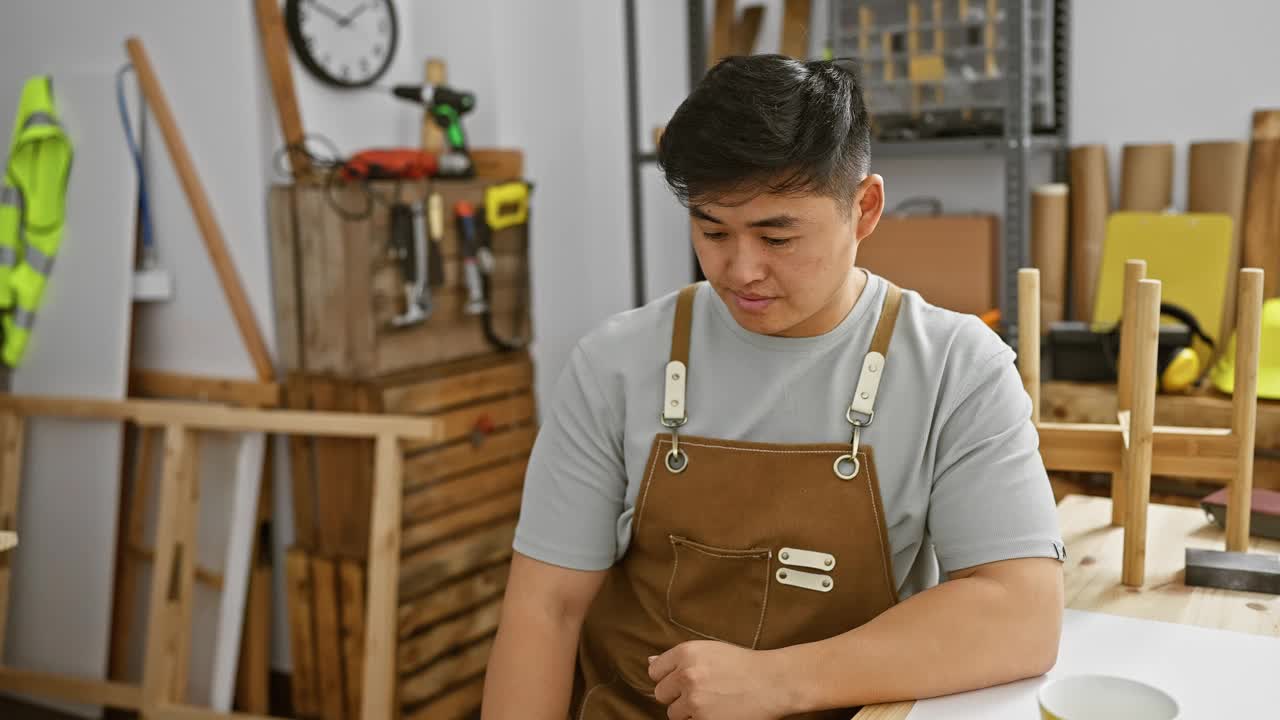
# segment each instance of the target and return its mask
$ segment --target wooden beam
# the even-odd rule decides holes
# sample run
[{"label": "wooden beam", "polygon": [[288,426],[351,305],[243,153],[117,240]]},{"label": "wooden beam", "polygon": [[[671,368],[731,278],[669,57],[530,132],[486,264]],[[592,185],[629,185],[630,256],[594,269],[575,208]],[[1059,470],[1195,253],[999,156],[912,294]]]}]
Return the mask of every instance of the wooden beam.
[{"label": "wooden beam", "polygon": [[811,0],[784,0],[781,42],[780,47],[781,54],[790,56],[800,60],[806,60],[808,55],[808,33],[811,15]]},{"label": "wooden beam", "polygon": [[129,382],[130,392],[140,398],[194,400],[227,404],[243,407],[273,408],[281,405],[281,389],[278,383],[213,377],[152,370],[134,369],[130,373]]},{"label": "wooden beam", "polygon": [[401,486],[402,454],[394,436],[387,434],[378,437],[375,452],[375,471],[366,599],[367,615],[364,658],[361,718],[367,720],[396,717],[396,642],[397,638],[401,513]]},{"label": "wooden beam", "polygon": [[117,531],[119,547],[113,597],[109,658],[109,679],[122,680],[129,674],[130,641],[134,636],[133,629],[137,604],[140,560],[154,561],[154,551],[141,546],[145,542],[144,518],[147,508],[147,499],[151,494],[154,446],[161,431],[155,428],[138,427],[135,432],[137,452],[133,455],[135,467],[131,476],[127,468],[122,479],[128,497],[124,499],[121,526]]},{"label": "wooden beam", "polygon": [[476,177],[502,181],[523,179],[523,151],[516,149],[494,148],[476,148],[470,150],[471,157]]},{"label": "wooden beam", "polygon": [[[17,514],[19,505],[25,435],[25,420],[21,416],[10,413],[0,414],[0,531],[15,532],[19,529],[17,525]],[[12,562],[12,553],[2,553],[0,557],[0,653],[3,652],[6,629]]]},{"label": "wooden beam", "polygon": [[389,434],[398,437],[419,439],[427,444],[439,443],[443,439],[444,425],[436,419],[402,416],[355,413],[246,409],[187,402],[131,399],[123,400],[108,400],[78,397],[0,395],[0,409],[26,416],[43,416],[128,421],[145,426],[181,425],[191,430],[214,430],[239,433],[248,432],[365,438]]},{"label": "wooden beam", "polygon": [[1040,279],[1039,270],[1034,268],[1023,268],[1018,270],[1018,366],[1024,387],[1031,400],[1032,406],[1032,421],[1038,424],[1040,420]]},{"label": "wooden beam", "polygon": [[[1226,481],[1234,475],[1239,443],[1228,429],[1155,426],[1153,430],[1152,471],[1154,475],[1177,477],[1208,478]],[[1082,423],[1041,423],[1039,430],[1041,454],[1047,468],[1053,470],[1106,473],[1118,473],[1123,445],[1120,426]]]},{"label": "wooden beam", "polygon": [[177,123],[143,45],[137,37],[130,37],[126,42],[126,48],[147,103],[157,122],[182,185],[225,296],[240,333],[242,341],[260,380],[271,381],[275,375],[266,342],[224,241],[222,233]]},{"label": "wooden beam", "polygon": [[1141,587],[1145,579],[1148,516],[1152,470],[1154,407],[1156,392],[1156,360],[1160,320],[1161,286],[1159,280],[1139,280],[1133,330],[1135,334],[1133,360],[1133,404],[1129,421],[1129,444],[1124,451],[1127,455],[1128,504],[1123,531],[1124,550],[1122,568],[1122,583],[1132,587]]},{"label": "wooden beam", "polygon": [[721,60],[733,52],[733,31],[736,13],[735,0],[715,0],[714,8],[710,30],[710,40],[708,46],[707,69],[711,69]]},{"label": "wooden beam", "polygon": [[1226,526],[1226,547],[1228,551],[1247,552],[1249,544],[1254,453],[1256,440],[1258,367],[1264,282],[1263,270],[1247,267],[1239,272],[1236,335],[1236,352],[1233,383],[1233,408],[1232,430],[1238,441],[1237,468],[1230,484]]},{"label": "wooden beam", "polygon": [[[205,586],[220,592],[224,585],[224,576],[219,572],[212,570],[200,565],[195,566],[195,580]],[[139,545],[129,545],[125,547],[129,555],[137,559],[149,562],[154,561],[155,552],[151,548]]]},{"label": "wooden beam", "polygon": [[146,720],[289,720],[285,718],[280,718],[272,716],[233,712],[226,713],[204,708],[180,704],[166,704],[150,711]]},{"label": "wooden beam", "polygon": [[174,679],[179,643],[176,609],[180,601],[182,564],[191,560],[182,556],[180,548],[181,523],[185,498],[190,491],[185,472],[189,450],[195,440],[191,430],[175,424],[165,431],[163,468],[159,486],[156,535],[156,561],[151,578],[143,673],[143,712],[173,701]]},{"label": "wooden beam", "polygon": [[119,709],[134,710],[141,708],[142,691],[137,685],[78,678],[51,673],[40,672],[0,665],[0,691],[24,694],[90,705],[100,705]]},{"label": "wooden beam", "polygon": [[[282,136],[289,148],[300,148],[304,139],[304,132],[290,67],[286,32],[278,0],[256,0],[255,5],[263,54],[266,62]],[[292,173],[295,179],[305,178],[313,172],[307,153],[290,150],[289,156]]]},{"label": "wooden beam", "polygon": [[[1130,411],[1132,404],[1134,337],[1133,324],[1137,300],[1137,284],[1145,277],[1146,265],[1144,260],[1127,260],[1125,267],[1122,305],[1121,334],[1117,375],[1117,399],[1118,411],[1122,413]],[[1126,493],[1128,466],[1128,455],[1124,454],[1118,472],[1113,474],[1111,490],[1112,504],[1112,526],[1123,526],[1128,501]]]},{"label": "wooden beam", "polygon": [[172,631],[175,643],[175,664],[172,674],[172,698],[183,703],[187,697],[191,649],[192,622],[194,610],[195,572],[197,553],[197,537],[199,514],[199,448],[201,439],[198,434],[191,433],[181,460],[182,492],[178,525],[178,548],[181,561],[177,577],[177,596],[172,608],[174,626]]},{"label": "wooden beam", "polygon": [[765,11],[765,6],[756,4],[744,7],[733,28],[732,35],[733,54],[743,56],[752,54],[757,40]]}]

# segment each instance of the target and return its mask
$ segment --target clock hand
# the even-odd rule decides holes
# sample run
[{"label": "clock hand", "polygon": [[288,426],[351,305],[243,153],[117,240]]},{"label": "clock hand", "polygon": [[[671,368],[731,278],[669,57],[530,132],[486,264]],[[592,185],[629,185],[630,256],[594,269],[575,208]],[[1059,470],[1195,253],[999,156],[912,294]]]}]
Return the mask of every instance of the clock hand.
[{"label": "clock hand", "polygon": [[340,26],[344,25],[344,18],[334,11],[316,0],[309,0],[310,5],[322,14],[328,17]]},{"label": "clock hand", "polygon": [[350,25],[354,20],[357,17],[366,10],[367,10],[372,3],[367,2],[360,5],[349,15],[343,18],[340,24],[344,26]]}]

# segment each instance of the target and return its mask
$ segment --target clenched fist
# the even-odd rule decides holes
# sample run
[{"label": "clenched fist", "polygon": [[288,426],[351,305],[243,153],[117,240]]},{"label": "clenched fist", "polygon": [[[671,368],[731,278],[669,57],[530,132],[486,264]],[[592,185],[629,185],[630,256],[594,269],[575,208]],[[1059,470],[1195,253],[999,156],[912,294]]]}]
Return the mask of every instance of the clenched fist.
[{"label": "clenched fist", "polygon": [[693,641],[683,643],[660,655],[649,658],[649,676],[656,683],[655,698],[668,707],[668,717],[673,720],[776,720],[790,713],[785,703],[786,691],[778,685],[779,677],[772,669],[770,656],[764,652],[748,650],[731,644],[711,641]]}]

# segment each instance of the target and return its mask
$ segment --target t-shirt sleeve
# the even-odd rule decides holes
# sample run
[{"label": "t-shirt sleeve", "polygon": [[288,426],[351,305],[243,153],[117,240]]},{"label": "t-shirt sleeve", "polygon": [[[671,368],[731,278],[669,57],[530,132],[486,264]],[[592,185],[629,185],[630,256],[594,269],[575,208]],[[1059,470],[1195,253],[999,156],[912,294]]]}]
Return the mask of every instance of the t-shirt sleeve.
[{"label": "t-shirt sleeve", "polygon": [[558,381],[541,424],[527,468],[521,508],[513,549],[534,559],[564,567],[581,570],[603,570],[613,565],[616,548],[616,523],[622,511],[627,483],[624,465],[622,417],[614,401],[601,384],[581,343],[573,351]]},{"label": "t-shirt sleeve", "polygon": [[947,573],[990,562],[1025,557],[1065,558],[1054,497],[1039,450],[1038,432],[1031,420],[1031,403],[1014,364],[1014,352],[1002,344],[998,350],[976,365],[953,402],[953,410],[943,413],[938,431],[936,463],[928,514],[928,529],[942,570]]}]

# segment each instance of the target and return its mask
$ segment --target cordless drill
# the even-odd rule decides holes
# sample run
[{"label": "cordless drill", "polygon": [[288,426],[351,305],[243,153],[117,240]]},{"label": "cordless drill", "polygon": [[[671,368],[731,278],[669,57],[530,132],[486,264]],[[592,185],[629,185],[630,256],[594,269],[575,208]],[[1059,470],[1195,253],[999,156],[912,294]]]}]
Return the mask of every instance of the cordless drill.
[{"label": "cordless drill", "polygon": [[453,177],[470,177],[475,173],[460,118],[475,108],[475,94],[441,85],[420,84],[416,85],[398,85],[393,88],[393,93],[397,97],[422,105],[435,122],[444,132],[448,148],[438,161],[439,175]]}]

